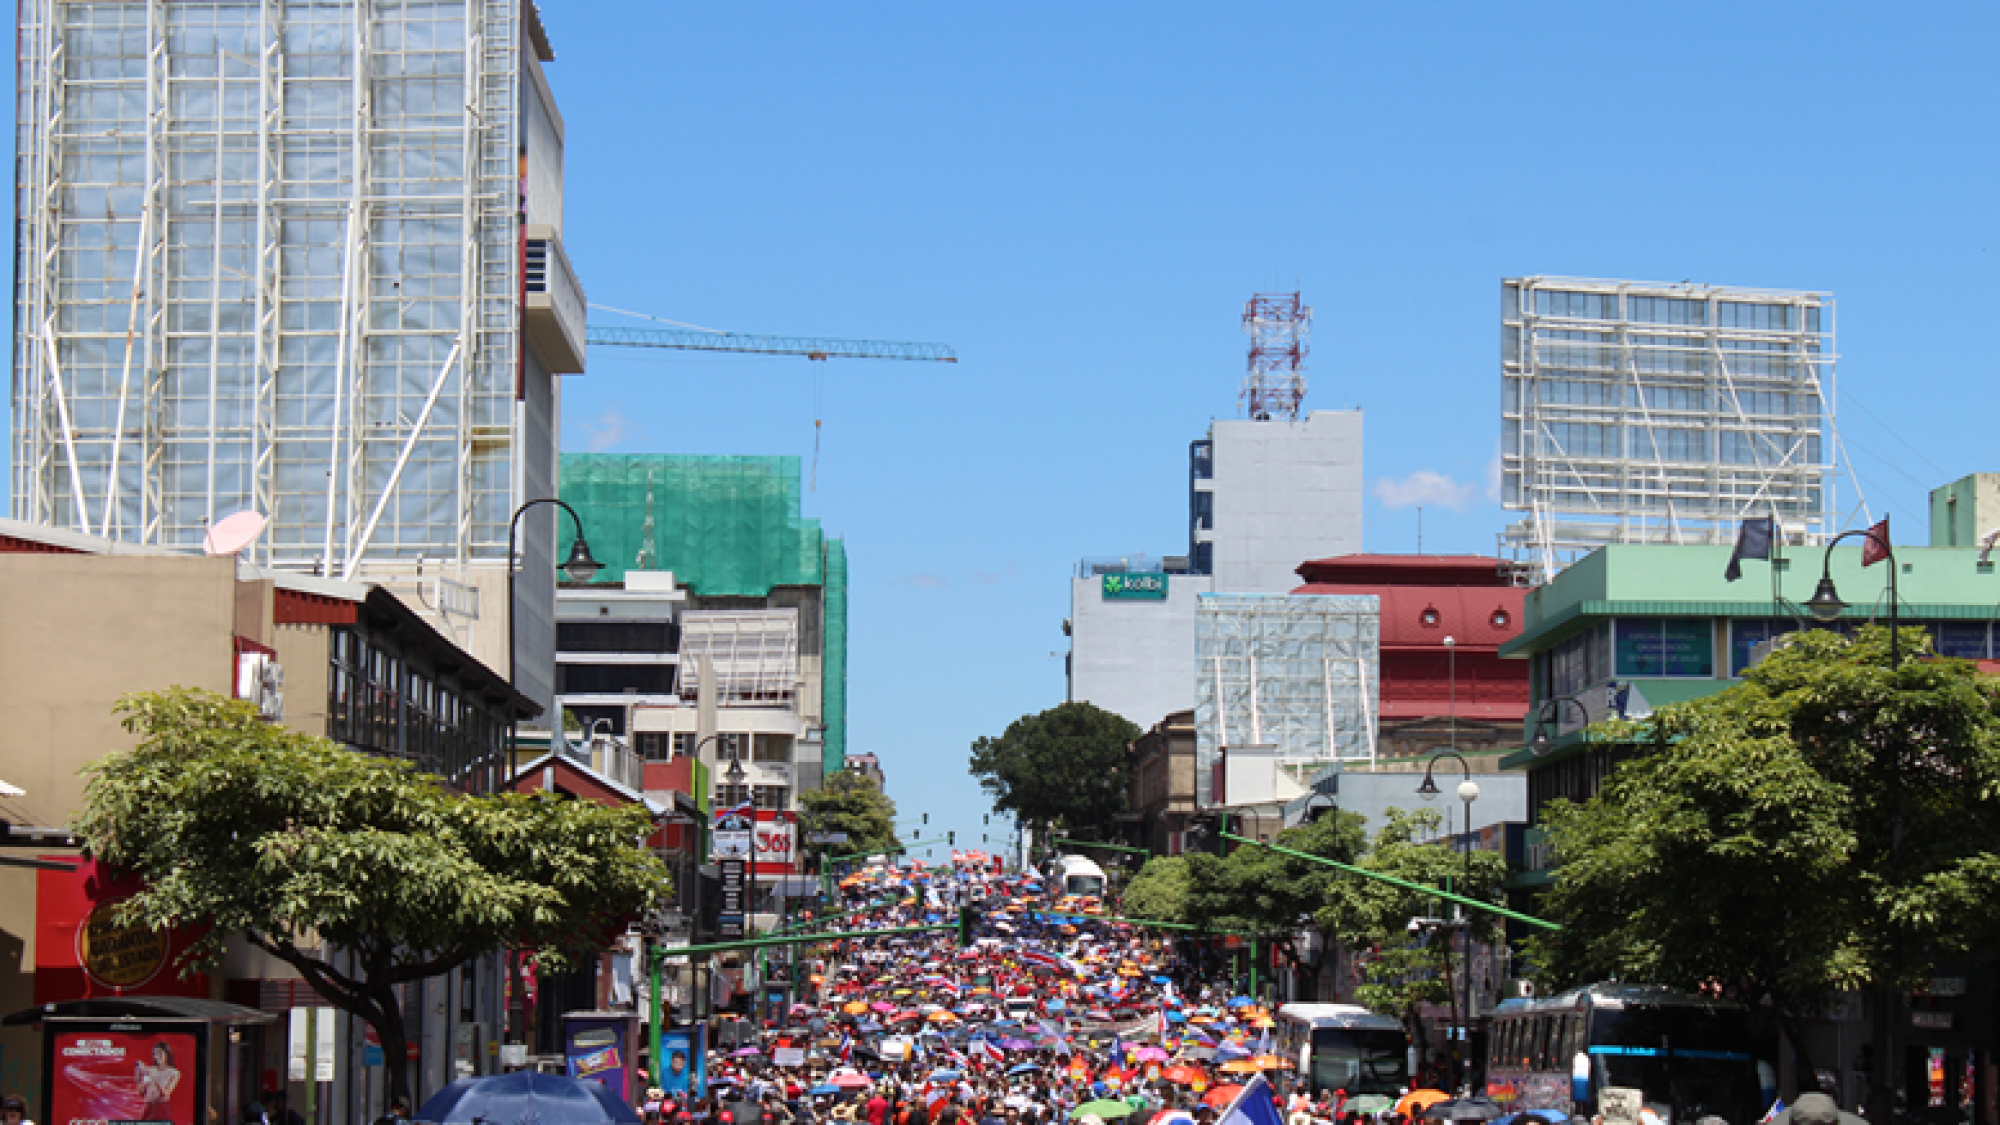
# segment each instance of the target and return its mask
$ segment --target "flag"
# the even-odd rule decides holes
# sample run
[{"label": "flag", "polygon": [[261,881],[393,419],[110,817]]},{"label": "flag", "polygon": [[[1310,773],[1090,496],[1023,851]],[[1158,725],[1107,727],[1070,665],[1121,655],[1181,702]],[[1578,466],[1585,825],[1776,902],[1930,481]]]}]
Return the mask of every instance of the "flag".
[{"label": "flag", "polygon": [[1890,558],[1889,519],[1885,514],[1883,519],[1870,528],[1865,539],[1861,556],[1861,565],[1865,567]]},{"label": "flag", "polygon": [[1247,1082],[1228,1107],[1216,1120],[1216,1125],[1284,1125],[1274,1103],[1271,1087],[1261,1073]]},{"label": "flag", "polygon": [[1772,517],[1753,517],[1741,521],[1737,541],[1724,575],[1726,581],[1737,581],[1741,576],[1740,562],[1745,559],[1769,559],[1774,535],[1774,521]]}]

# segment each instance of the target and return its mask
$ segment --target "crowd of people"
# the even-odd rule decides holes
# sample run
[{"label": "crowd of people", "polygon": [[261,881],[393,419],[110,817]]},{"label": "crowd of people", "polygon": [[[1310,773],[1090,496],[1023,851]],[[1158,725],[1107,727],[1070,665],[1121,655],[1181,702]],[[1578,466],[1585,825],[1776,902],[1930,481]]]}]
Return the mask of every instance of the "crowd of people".
[{"label": "crowd of people", "polygon": [[[1271,1012],[1201,972],[1201,962],[1171,942],[1104,917],[1095,899],[1065,896],[1032,873],[1002,876],[981,865],[944,879],[924,879],[889,868],[845,881],[842,928],[865,931],[947,921],[960,902],[978,904],[977,939],[963,949],[950,933],[847,938],[815,968],[808,993],[781,1019],[768,1020],[748,1043],[709,1051],[699,1080],[682,1096],[650,1088],[641,1109],[648,1125],[812,1125],[847,1121],[878,1125],[1210,1125],[1233,1110],[1244,1116],[1241,1094],[1262,1100],[1246,1125],[1358,1125],[1364,1109],[1339,1091],[1284,1093],[1292,1063],[1273,1051]],[[1364,1108],[1370,1116],[1389,1108],[1378,1099]]]}]

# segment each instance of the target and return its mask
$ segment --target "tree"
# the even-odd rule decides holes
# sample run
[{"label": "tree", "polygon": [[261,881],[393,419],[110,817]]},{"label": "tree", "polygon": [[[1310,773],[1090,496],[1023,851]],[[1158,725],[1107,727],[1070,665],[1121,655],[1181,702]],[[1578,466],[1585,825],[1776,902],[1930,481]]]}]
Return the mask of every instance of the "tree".
[{"label": "tree", "polygon": [[[1410,919],[1446,914],[1439,901],[1411,890],[1265,848],[1244,845],[1223,859],[1200,853],[1187,857],[1189,884],[1185,920],[1193,924],[1266,935],[1309,976],[1317,975],[1326,961],[1306,959],[1297,939],[1317,930],[1323,948],[1338,948],[1365,955],[1358,998],[1370,1008],[1402,1017],[1415,1035],[1418,1006],[1424,1002],[1457,1004],[1459,997],[1449,986],[1449,946],[1434,929],[1412,932]],[[1495,852],[1461,853],[1432,841],[1443,818],[1432,810],[1387,810],[1388,822],[1369,841],[1359,815],[1339,811],[1277,835],[1277,845],[1420,885],[1464,890],[1469,859],[1473,897],[1497,898],[1497,888],[1507,873],[1505,859]],[[1494,915],[1471,912],[1474,938],[1491,943],[1499,931]]]},{"label": "tree", "polygon": [[1122,911],[1126,916],[1148,920],[1187,923],[1186,907],[1192,886],[1188,860],[1186,856],[1156,856],[1151,858],[1126,887],[1122,902]]},{"label": "tree", "polygon": [[[77,829],[87,849],[113,868],[139,876],[143,888],[121,907],[123,922],[157,928],[213,923],[183,956],[183,973],[219,962],[230,932],[293,967],[324,999],[373,1026],[388,1059],[404,1060],[407,1042],[395,986],[437,975],[509,944],[532,953],[542,967],[557,971],[605,948],[632,919],[667,898],[667,870],[640,843],[653,827],[645,811],[546,795],[455,796],[435,776],[261,721],[254,706],[203,691],[176,689],[125,697],[117,706],[125,727],[141,736],[137,749],[92,763]],[[410,1095],[408,1068],[389,1067],[391,1095]]]},{"label": "tree", "polygon": [[2000,684],[1965,662],[1930,657],[1921,631],[1904,631],[1904,661],[1889,667],[1887,629],[1867,628],[1851,639],[1825,631],[1804,632],[1725,691],[1657,711],[1647,721],[1610,727],[1608,736],[1637,743],[1640,753],[1618,767],[1592,801],[1552,805],[1547,826],[1559,862],[1545,908],[1566,927],[1531,946],[1546,982],[1557,985],[1616,976],[1689,989],[1718,990],[1786,1024],[1819,1008],[1833,990],[1870,984],[1908,987],[1934,962],[2000,937],[2000,731]]},{"label": "tree", "polygon": [[[827,778],[820,789],[799,794],[803,811],[799,822],[805,838],[801,844],[802,853],[818,861],[826,855],[861,854],[891,850],[899,845],[894,828],[896,806],[871,777],[854,770],[839,770]],[[845,843],[821,844],[811,841],[814,834],[839,832],[847,836]]]},{"label": "tree", "polygon": [[1041,829],[1079,830],[1109,824],[1113,816],[1126,808],[1127,746],[1142,733],[1132,722],[1085,702],[1067,702],[1045,711],[1017,719],[998,737],[981,737],[973,742],[969,769],[993,799],[995,810],[1015,812],[1024,821]]}]

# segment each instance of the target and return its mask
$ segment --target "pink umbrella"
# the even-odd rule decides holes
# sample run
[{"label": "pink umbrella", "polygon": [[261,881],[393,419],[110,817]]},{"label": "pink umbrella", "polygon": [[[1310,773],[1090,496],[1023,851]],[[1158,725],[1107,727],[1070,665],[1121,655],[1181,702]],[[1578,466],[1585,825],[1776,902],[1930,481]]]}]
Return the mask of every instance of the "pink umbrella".
[{"label": "pink umbrella", "polygon": [[1142,1062],[1155,1061],[1164,1062],[1168,1061],[1170,1057],[1166,1051],[1158,1047],[1148,1046],[1139,1049],[1132,1054],[1135,1060]]},{"label": "pink umbrella", "polygon": [[880,1001],[870,1004],[870,1010],[880,1013],[893,1013],[898,1009],[892,1004]]}]

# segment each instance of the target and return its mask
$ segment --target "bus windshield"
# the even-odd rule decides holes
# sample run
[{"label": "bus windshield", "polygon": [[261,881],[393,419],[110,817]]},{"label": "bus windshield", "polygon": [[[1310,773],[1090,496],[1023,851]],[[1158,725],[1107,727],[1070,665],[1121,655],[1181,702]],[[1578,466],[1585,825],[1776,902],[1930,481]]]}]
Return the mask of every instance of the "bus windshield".
[{"label": "bus windshield", "polygon": [[1598,1009],[1592,1016],[1591,1050],[1599,1084],[1640,1089],[1645,1102],[1673,1120],[1688,1123],[1711,1114],[1735,1125],[1746,1125],[1761,1115],[1761,1092],[1744,1011],[1673,1006],[1635,1006],[1618,1009]]},{"label": "bus windshield", "polygon": [[1311,1083],[1316,1090],[1345,1089],[1350,1095],[1379,1094],[1395,1097],[1407,1086],[1407,1036],[1402,1032],[1383,1029],[1315,1028],[1311,1037]]},{"label": "bus windshield", "polygon": [[1102,877],[1079,875],[1074,875],[1067,878],[1065,888],[1066,894],[1078,896],[1102,897],[1105,881]]}]

